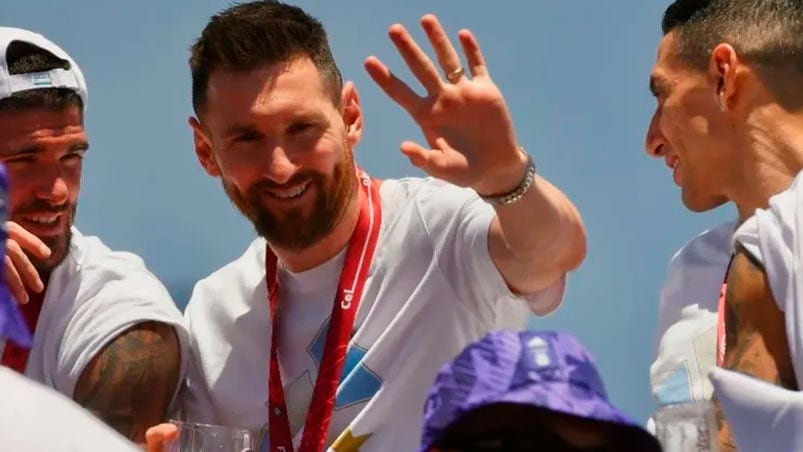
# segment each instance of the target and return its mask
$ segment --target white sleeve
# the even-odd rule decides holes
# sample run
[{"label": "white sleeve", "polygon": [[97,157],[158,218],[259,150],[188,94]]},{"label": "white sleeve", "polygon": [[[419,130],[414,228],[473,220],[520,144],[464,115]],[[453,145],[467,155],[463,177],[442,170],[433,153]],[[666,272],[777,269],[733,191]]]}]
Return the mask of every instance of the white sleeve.
[{"label": "white sleeve", "polygon": [[518,296],[511,291],[491,259],[488,242],[490,227],[496,214],[494,209],[478,197],[474,191],[445,184],[441,185],[432,184],[420,190],[416,197],[420,214],[433,243],[439,266],[451,283],[461,300],[472,304],[482,318],[489,319],[500,327],[512,327],[517,325],[505,324],[507,318],[516,316],[507,309],[521,313],[520,306],[528,304],[533,312],[541,314],[554,310],[563,298],[566,282],[565,274],[544,290],[523,296]]},{"label": "white sleeve", "polygon": [[99,452],[135,452],[140,450],[132,443],[103,423],[97,418],[62,394],[4,368],[0,368],[0,397],[3,401],[0,411],[0,440],[4,450],[33,452],[66,451]]},{"label": "white sleeve", "polygon": [[61,393],[72,395],[77,381],[86,366],[105,346],[122,333],[137,324],[149,321],[154,321],[172,325],[175,329],[181,345],[181,363],[180,376],[183,380],[186,370],[188,347],[188,335],[180,312],[165,289],[160,286],[135,278],[141,284],[133,284],[131,279],[124,278],[119,280],[106,282],[95,294],[78,306],[67,326],[60,343],[57,361],[56,373],[54,377],[56,386]]},{"label": "white sleeve", "polygon": [[803,228],[803,172],[787,190],[771,198],[769,208],[759,210],[739,227],[734,235],[734,241],[742,245],[754,257],[761,262],[768,280],[772,294],[780,310],[784,312],[788,342],[798,384],[803,384],[803,319],[803,243],[801,236]]}]

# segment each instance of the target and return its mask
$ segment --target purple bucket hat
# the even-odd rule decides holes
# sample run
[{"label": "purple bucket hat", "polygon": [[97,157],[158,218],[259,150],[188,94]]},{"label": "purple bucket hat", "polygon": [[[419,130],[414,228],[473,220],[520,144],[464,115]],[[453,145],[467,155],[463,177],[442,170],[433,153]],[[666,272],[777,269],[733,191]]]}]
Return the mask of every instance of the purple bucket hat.
[{"label": "purple bucket hat", "polygon": [[[564,333],[527,331],[522,332],[496,331],[469,345],[451,362],[442,367],[431,390],[425,407],[422,451],[426,451],[443,441],[449,427],[463,416],[478,409],[501,404],[532,408],[599,423],[617,431],[616,439],[624,446],[615,450],[661,451],[660,445],[653,436],[609,402],[603,383],[590,354],[573,336]],[[534,424],[533,417],[524,416],[515,417],[525,427]],[[500,429],[515,427],[507,421]]]},{"label": "purple bucket hat", "polygon": [[[21,347],[31,347],[32,338],[16,302],[6,286],[4,278],[0,278],[0,341],[8,340],[13,342]],[[0,254],[5,257],[7,232],[4,225],[7,219],[8,182],[5,167],[0,164]],[[5,259],[0,259],[0,275],[4,271]]]}]

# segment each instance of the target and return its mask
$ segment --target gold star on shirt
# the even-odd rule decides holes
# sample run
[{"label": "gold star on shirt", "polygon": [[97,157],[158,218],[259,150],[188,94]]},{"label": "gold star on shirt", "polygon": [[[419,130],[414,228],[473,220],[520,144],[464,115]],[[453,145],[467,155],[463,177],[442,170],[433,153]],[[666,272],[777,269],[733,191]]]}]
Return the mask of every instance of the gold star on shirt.
[{"label": "gold star on shirt", "polygon": [[355,438],[352,433],[351,429],[349,428],[342,433],[335,441],[329,449],[335,452],[359,452],[359,448],[368,440],[371,434],[362,435]]}]

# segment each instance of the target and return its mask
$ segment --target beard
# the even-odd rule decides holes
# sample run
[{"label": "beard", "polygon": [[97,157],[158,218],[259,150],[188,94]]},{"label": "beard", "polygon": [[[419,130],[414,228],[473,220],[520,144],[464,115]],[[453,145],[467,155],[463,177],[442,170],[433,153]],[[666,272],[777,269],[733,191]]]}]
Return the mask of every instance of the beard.
[{"label": "beard", "polygon": [[66,215],[66,224],[65,229],[61,234],[54,236],[37,236],[51,251],[50,257],[44,259],[38,258],[26,250],[25,253],[42,278],[48,276],[56,267],[62,263],[69,253],[69,248],[72,237],[72,227],[76,214],[77,204],[67,204],[56,207],[46,202],[37,200],[19,207],[11,214],[11,219],[33,213],[39,213],[43,212],[52,213],[60,213]]},{"label": "beard", "polygon": [[334,170],[332,175],[328,176],[315,172],[303,172],[294,176],[284,185],[291,186],[308,181],[309,185],[305,190],[312,190],[316,196],[310,213],[305,213],[303,208],[295,208],[275,213],[263,205],[267,190],[280,188],[278,184],[268,180],[260,181],[250,186],[243,192],[222,178],[224,188],[231,201],[237,208],[253,225],[258,235],[266,239],[271,245],[288,250],[302,250],[310,247],[329,235],[339,222],[356,190],[358,182],[353,157],[349,149],[345,147],[344,157]]}]

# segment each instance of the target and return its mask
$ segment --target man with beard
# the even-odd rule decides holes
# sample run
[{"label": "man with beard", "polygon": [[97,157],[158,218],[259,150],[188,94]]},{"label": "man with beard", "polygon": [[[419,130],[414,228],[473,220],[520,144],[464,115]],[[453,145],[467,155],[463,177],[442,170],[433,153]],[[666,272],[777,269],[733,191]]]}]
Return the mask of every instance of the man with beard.
[{"label": "man with beard", "polygon": [[140,258],[128,253],[112,251],[96,238],[82,235],[73,225],[81,179],[82,161],[89,146],[83,124],[87,93],[84,78],[77,64],[60,48],[39,34],[15,28],[0,27],[0,160],[7,169],[11,190],[7,207],[9,214],[5,280],[22,310],[29,329],[35,333],[30,351],[11,343],[0,344],[2,364],[75,400],[123,435],[137,442],[144,442],[145,427],[164,421],[184,369],[182,347],[186,340],[180,313],[163,285],[145,267]]},{"label": "man with beard", "polygon": [[416,449],[427,390],[439,367],[492,328],[524,328],[530,311],[542,315],[554,310],[561,301],[567,272],[579,266],[585,255],[585,231],[575,206],[556,188],[536,174],[534,162],[518,144],[505,100],[490,78],[476,39],[465,29],[459,35],[468,64],[465,74],[458,54],[434,15],[420,21],[434,47],[445,78],[400,24],[390,27],[389,36],[428,94],[420,98],[374,56],[364,63],[373,80],[418,122],[431,150],[412,142],[401,143],[401,151],[417,166],[433,177],[378,181],[355,165],[354,150],[363,133],[363,117],[356,88],[351,82],[343,83],[321,24],[301,9],[274,1],[259,1],[230,7],[212,18],[193,47],[190,60],[195,116],[190,119],[197,156],[205,171],[221,180],[234,205],[253,223],[258,235],[242,256],[197,284],[186,311],[193,353],[184,399],[184,416],[191,421],[249,428],[269,438],[271,450],[321,451],[328,444],[333,450],[408,451]]},{"label": "man with beard", "polygon": [[[662,26],[664,32],[649,85],[658,102],[648,131],[646,143],[647,153],[665,160],[682,192],[683,203],[692,211],[708,211],[729,200],[735,203],[740,218],[733,236],[730,260],[718,304],[716,359],[718,365],[797,392],[803,383],[803,319],[800,308],[801,279],[799,257],[801,182],[792,183],[803,168],[801,133],[803,129],[803,68],[800,57],[803,52],[803,3],[789,0],[677,0],[666,9]],[[720,413],[719,441],[721,450],[734,450],[727,422]]]}]

